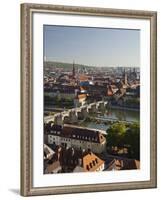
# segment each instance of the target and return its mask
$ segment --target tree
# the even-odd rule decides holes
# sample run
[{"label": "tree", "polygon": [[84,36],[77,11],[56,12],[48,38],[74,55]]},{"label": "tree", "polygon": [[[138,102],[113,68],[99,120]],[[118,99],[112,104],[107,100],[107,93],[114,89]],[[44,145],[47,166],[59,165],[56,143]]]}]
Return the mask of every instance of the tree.
[{"label": "tree", "polygon": [[122,123],[118,122],[120,123],[115,123],[111,125],[109,129],[107,131],[107,135],[106,137],[107,141],[107,145],[110,147],[114,146],[118,146],[119,147],[123,145],[124,134],[126,133],[126,127],[124,123]]},{"label": "tree", "polygon": [[124,140],[125,144],[129,146],[128,149],[129,155],[131,158],[135,158],[139,160],[140,158],[140,127],[139,123],[134,123],[130,125],[126,132]]},{"label": "tree", "polygon": [[107,146],[108,148],[115,147],[126,147],[128,150],[128,157],[140,160],[140,124],[138,123],[126,124],[125,126],[125,123],[113,123],[107,130],[107,137],[106,135],[107,142]]}]

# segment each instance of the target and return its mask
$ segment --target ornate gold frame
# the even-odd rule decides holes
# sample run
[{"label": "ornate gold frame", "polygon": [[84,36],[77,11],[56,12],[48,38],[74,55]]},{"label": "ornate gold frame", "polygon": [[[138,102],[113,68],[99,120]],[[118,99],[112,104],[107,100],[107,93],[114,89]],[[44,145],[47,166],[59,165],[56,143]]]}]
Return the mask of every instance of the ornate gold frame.
[{"label": "ornate gold frame", "polygon": [[[95,8],[78,7],[68,6],[53,5],[35,4],[22,4],[21,7],[21,195],[25,196],[36,195],[62,194],[69,193],[92,192],[102,191],[117,190],[133,189],[150,188],[155,188],[157,184],[157,99],[157,31],[157,13],[152,11],[121,10],[117,9]],[[32,121],[33,112],[32,109],[32,103],[33,93],[32,88],[33,84],[32,65],[32,16],[34,12],[43,13],[59,13],[77,15],[83,15],[113,17],[127,18],[148,19],[150,22],[150,42],[151,46],[150,53],[150,68],[151,72],[150,83],[150,110],[151,114],[150,133],[150,181],[129,182],[119,183],[103,184],[81,185],[49,187],[34,188],[32,184],[32,148],[33,144],[32,137],[32,130],[34,125]]]}]

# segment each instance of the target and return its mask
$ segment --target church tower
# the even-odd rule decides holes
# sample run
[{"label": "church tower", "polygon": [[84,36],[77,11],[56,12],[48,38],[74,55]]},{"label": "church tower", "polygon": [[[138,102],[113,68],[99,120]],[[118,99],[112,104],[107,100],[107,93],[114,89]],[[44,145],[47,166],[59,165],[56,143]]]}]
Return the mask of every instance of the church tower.
[{"label": "church tower", "polygon": [[127,85],[127,73],[125,73],[125,85]]},{"label": "church tower", "polygon": [[75,77],[75,65],[73,60],[73,70],[72,73],[74,79]]},{"label": "church tower", "polygon": [[127,74],[125,68],[124,69],[124,82],[126,86],[127,84]]}]

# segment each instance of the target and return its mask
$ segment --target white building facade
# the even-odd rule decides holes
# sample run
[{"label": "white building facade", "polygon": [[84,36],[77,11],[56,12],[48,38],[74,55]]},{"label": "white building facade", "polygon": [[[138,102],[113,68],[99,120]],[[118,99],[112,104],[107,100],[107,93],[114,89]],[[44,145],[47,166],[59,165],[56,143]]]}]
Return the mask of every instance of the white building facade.
[{"label": "white building facade", "polygon": [[[69,136],[67,131],[67,134],[62,134],[62,132],[61,131],[51,130],[49,134],[48,135],[48,144],[60,145],[68,148],[72,147],[74,148],[83,149],[87,150],[90,149],[93,151],[91,152],[100,153],[106,150],[106,139],[104,135],[98,131],[96,134],[96,131],[93,131],[93,136],[92,133],[91,129],[90,131],[90,137],[88,133],[86,134],[87,129],[85,127],[83,134],[79,133],[78,135],[76,128],[74,126],[74,134],[70,134],[70,136]],[[80,129],[79,128],[78,133]],[[71,126],[70,127],[71,129]],[[82,133],[82,130],[81,131]]]}]

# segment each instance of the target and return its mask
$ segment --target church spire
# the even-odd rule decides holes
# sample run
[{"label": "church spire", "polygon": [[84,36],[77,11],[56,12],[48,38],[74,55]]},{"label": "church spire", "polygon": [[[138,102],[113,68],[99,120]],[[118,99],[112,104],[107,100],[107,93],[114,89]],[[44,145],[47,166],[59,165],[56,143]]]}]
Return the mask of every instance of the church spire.
[{"label": "church spire", "polygon": [[72,73],[74,79],[75,75],[75,64],[73,59],[73,73],[72,71],[73,75]]}]

